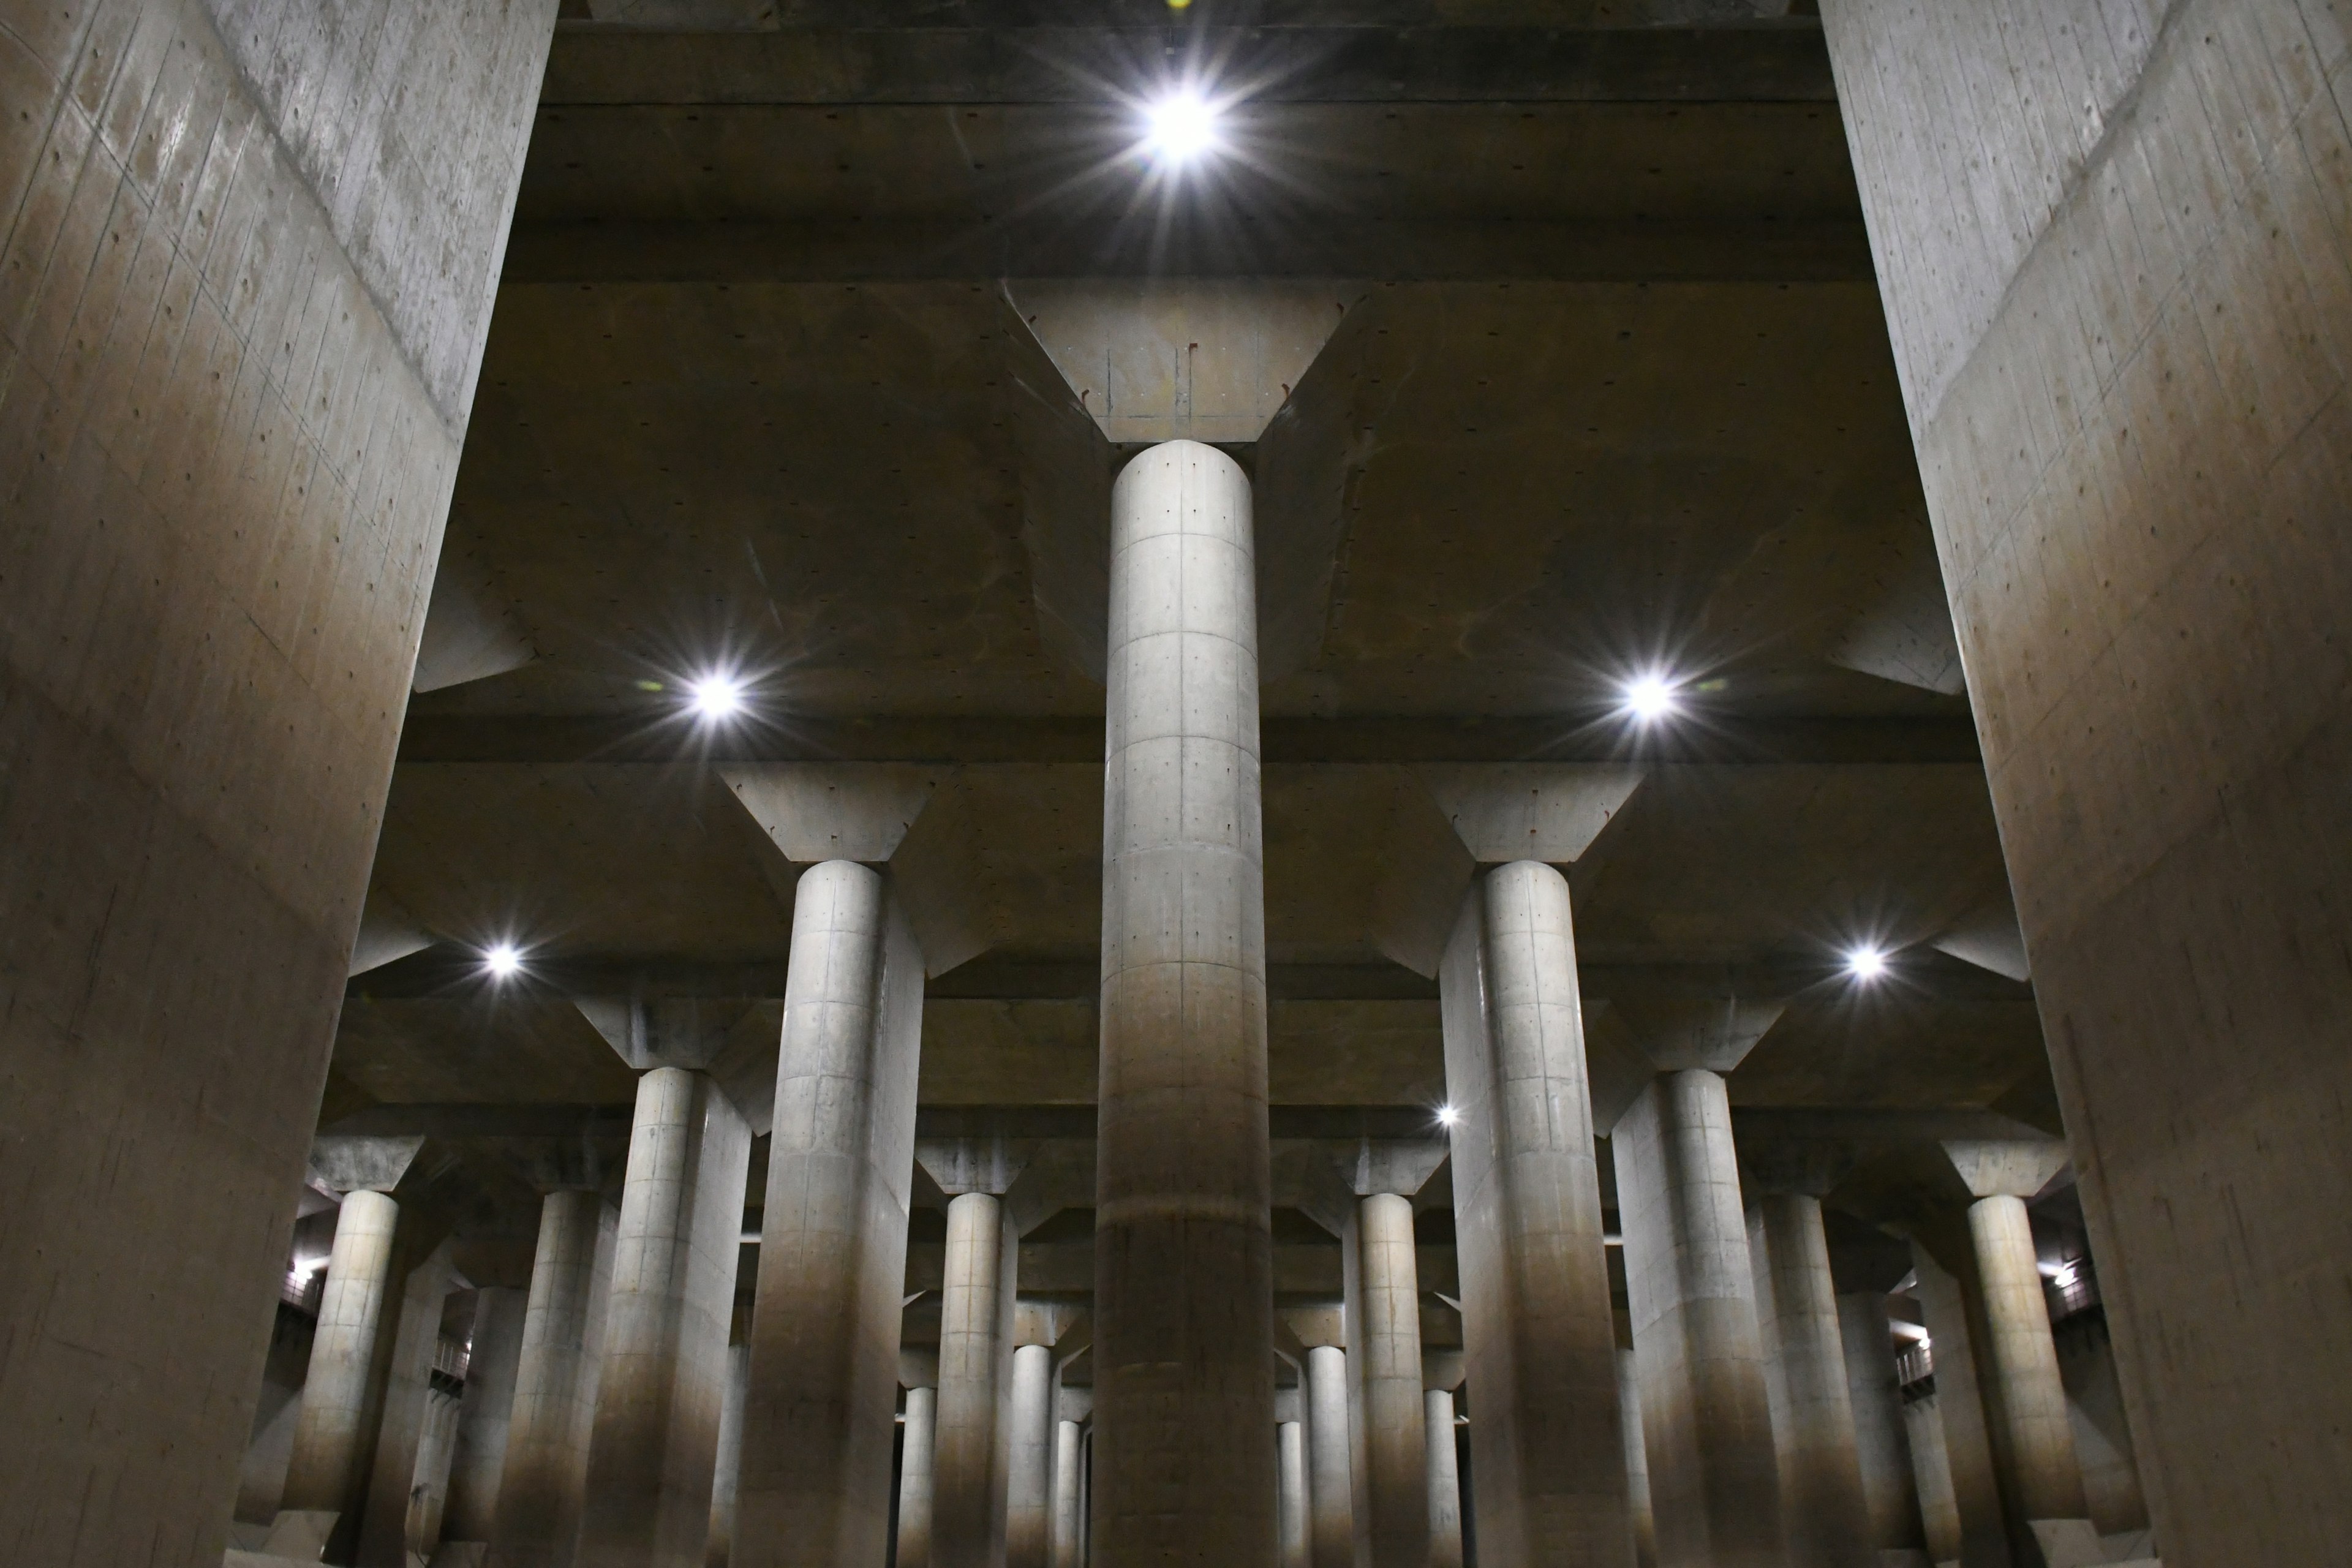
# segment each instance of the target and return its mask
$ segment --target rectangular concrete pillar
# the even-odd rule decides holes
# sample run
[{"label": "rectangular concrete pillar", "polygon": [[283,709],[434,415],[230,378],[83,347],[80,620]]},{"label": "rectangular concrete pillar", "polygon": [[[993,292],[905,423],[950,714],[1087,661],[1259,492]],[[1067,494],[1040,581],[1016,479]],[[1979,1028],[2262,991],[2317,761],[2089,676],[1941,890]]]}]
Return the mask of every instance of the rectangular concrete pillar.
[{"label": "rectangular concrete pillar", "polygon": [[1475,1550],[1489,1562],[1566,1565],[1632,1560],[1633,1533],[1618,1399],[1615,1349],[1569,893],[1565,879],[1549,865],[1521,861],[1486,872],[1465,901],[1444,955],[1440,974],[1463,1313],[1472,1457],[1470,1495]]},{"label": "rectangular concrete pillar", "polygon": [[708,1075],[678,1068],[659,1068],[641,1076],[614,1257],[578,1558],[581,1568],[704,1568],[751,1141],[746,1121]]},{"label": "rectangular concrete pillar", "polygon": [[618,1215],[594,1191],[560,1190],[545,1195],[529,1294],[507,1447],[492,1531],[490,1558],[501,1568],[569,1568],[574,1560],[594,1422]]},{"label": "rectangular concrete pillar", "polygon": [[408,1568],[412,1494],[419,1480],[433,1392],[431,1383],[446,1303],[455,1283],[454,1271],[446,1242],[412,1267],[402,1284],[396,1323],[389,1325],[393,1340],[354,1558],[359,1568]]},{"label": "rectangular concrete pillar", "polygon": [[1989,1423],[1979,1389],[1979,1370],[1962,1279],[1946,1270],[1926,1247],[1914,1243],[1917,1279],[1915,1289],[1933,1359],[1937,1426],[1945,1471],[1948,1477],[1960,1561],[1969,1568],[2011,1568],[2013,1541],[2031,1537],[2020,1520],[2014,1532],[2003,1509]]},{"label": "rectangular concrete pillar", "polygon": [[2115,1336],[2122,1383],[2165,1558],[2190,1564],[2328,1562],[2352,1535],[2346,1447],[2285,1436],[2338,1429],[2352,1354],[2340,1260],[2352,1254],[2352,967],[2346,966],[2352,838],[2342,831],[2343,779],[2352,774],[2352,651],[2341,609],[2352,589],[2352,295],[2344,103],[2352,93],[2352,21],[2339,5],[2203,0],[2097,5],[1823,0],[1824,26],[2012,888]]},{"label": "rectangular concrete pillar", "polygon": [[1905,1419],[1885,1291],[1867,1289],[1840,1294],[1837,1306],[1851,1406],[1854,1415],[1857,1458],[1874,1542],[1881,1553],[1922,1551],[1925,1544],[1916,1486]]},{"label": "rectangular concrete pillar", "polygon": [[329,7],[289,0],[0,0],[6,110],[0,122],[0,1406],[26,1442],[0,1479],[10,1553],[44,1568],[216,1568],[225,1547],[305,1151],[310,1141],[556,0]]},{"label": "rectangular concrete pillar", "polygon": [[475,1291],[470,1346],[441,1535],[445,1541],[488,1542],[495,1518],[497,1498],[509,1439],[528,1307],[528,1292],[510,1289],[483,1288]]}]

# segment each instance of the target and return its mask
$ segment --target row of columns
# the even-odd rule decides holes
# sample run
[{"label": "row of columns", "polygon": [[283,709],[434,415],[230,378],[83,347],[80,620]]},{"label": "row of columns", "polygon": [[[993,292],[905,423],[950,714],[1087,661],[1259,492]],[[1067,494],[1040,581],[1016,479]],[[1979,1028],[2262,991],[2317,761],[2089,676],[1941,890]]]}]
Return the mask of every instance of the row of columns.
[{"label": "row of columns", "polygon": [[[1410,1184],[1361,1169],[1340,1229],[1349,1282],[1344,1342],[1306,1351],[1304,1432],[1276,1419],[1253,555],[1247,479],[1219,452],[1177,441],[1130,461],[1113,492],[1091,1424],[1061,1419],[1047,1347],[1012,1344],[1012,1261],[1001,1187],[953,1196],[937,1393],[906,1401],[897,1547],[901,1563],[986,1568],[1074,1560],[1423,1563],[1460,1554],[1452,1411],[1423,1387]],[[1879,1545],[1861,1434],[1895,1431],[1883,1408],[1856,1418],[1843,1320],[1813,1194],[1765,1193],[1750,1226],[1722,1074],[1761,1028],[1687,1028],[1609,1128],[1624,1233],[1633,1396],[1612,1310],[1569,888],[1551,865],[1522,860],[1476,876],[1439,962],[1478,1543],[1488,1560],[1532,1565],[1652,1560],[1669,1568],[1859,1564]],[[882,871],[831,860],[801,876],[795,903],[756,1299],[747,1337],[731,1497],[717,1485],[736,1245],[751,1122],[706,1071],[664,1064],[644,1073],[618,1217],[590,1192],[549,1195],[519,1356],[489,1558],[499,1564],[701,1568],[715,1529],[744,1568],[879,1563],[887,1548],[923,960]],[[2005,1519],[2082,1512],[2022,1209],[1994,1155],[1972,1156],[1973,1313],[1992,1470]],[[349,1508],[357,1495],[397,1221],[390,1197],[355,1191],[346,1202],[288,1487],[288,1507]]]}]

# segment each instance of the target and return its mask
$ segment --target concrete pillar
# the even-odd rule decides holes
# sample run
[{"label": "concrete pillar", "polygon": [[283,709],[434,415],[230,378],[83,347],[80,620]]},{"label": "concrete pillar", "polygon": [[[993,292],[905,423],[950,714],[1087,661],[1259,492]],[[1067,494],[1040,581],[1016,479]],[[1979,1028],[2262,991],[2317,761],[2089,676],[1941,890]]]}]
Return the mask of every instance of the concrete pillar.
[{"label": "concrete pillar", "polygon": [[1981,1350],[1989,1416],[1995,1424],[1993,1451],[2010,1506],[2027,1521],[2087,1519],[2089,1514],[2027,1210],[2017,1195],[1998,1194],[1980,1198],[1969,1208],[1969,1225],[1979,1280],[1986,1339]]},{"label": "concrete pillar", "polygon": [[1052,1455],[1051,1520],[1048,1557],[1049,1568],[1076,1568],[1080,1559],[1082,1510],[1081,1468],[1083,1429],[1077,1421],[1063,1419],[1055,1422]]},{"label": "concrete pillar", "polygon": [[1005,1241],[1002,1203],[996,1195],[975,1192],[958,1195],[950,1202],[941,1320],[939,1394],[934,1466],[932,1560],[937,1568],[1001,1568],[1004,1562],[1007,1492],[1004,1456],[999,1445],[1000,1399],[1006,1373],[1006,1340],[1011,1331],[1003,1286]]},{"label": "concrete pillar", "polygon": [[1006,1562],[1008,1568],[1045,1568],[1050,1546],[1053,1413],[1053,1352],[1044,1344],[1024,1344],[1013,1350],[1009,1394],[1011,1438],[1007,1458]]},{"label": "concrete pillar", "polygon": [[527,1304],[505,1457],[488,1559],[498,1568],[568,1568],[573,1558],[583,1508],[599,1377],[616,1221],[598,1193],[561,1189],[545,1195]]},{"label": "concrete pillar", "polygon": [[509,1435],[527,1312],[528,1292],[510,1289],[485,1288],[476,1290],[469,1356],[439,1539],[451,1542],[488,1542],[491,1537],[498,1495]]},{"label": "concrete pillar", "polygon": [[887,1550],[893,1434],[923,985],[921,953],[876,870],[844,860],[811,867],[797,881],[772,1133],[737,1503],[737,1568],[870,1568]]},{"label": "concrete pillar", "polygon": [[360,1501],[367,1425],[373,1418],[377,1342],[392,1297],[392,1274],[399,1210],[394,1200],[381,1192],[359,1190],[346,1194],[339,1215],[280,1507],[287,1510],[352,1510]]},{"label": "concrete pillar", "polygon": [[748,1394],[751,1348],[747,1342],[730,1345],[727,1353],[727,1372],[719,1427],[718,1450],[713,1479],[710,1521],[705,1553],[706,1568],[729,1568],[733,1553],[740,1481],[743,1415]]},{"label": "concrete pillar", "polygon": [[[1902,1409],[1920,1505],[1925,1547],[1930,1561],[1937,1565],[1965,1563],[1965,1544],[1953,1475],[1948,1459],[1945,1426],[1936,1394],[1930,1394],[1906,1402]],[[2000,1542],[1994,1562],[2007,1563],[2005,1542]]]},{"label": "concrete pillar", "polygon": [[1485,1560],[1538,1568],[1628,1560],[1633,1549],[1617,1391],[1614,1319],[1610,1300],[1568,885],[1550,866],[1523,860],[1485,873],[1465,902],[1441,963],[1447,1094],[1456,1114],[1450,1136],[1471,1425],[1473,1539]]},{"label": "concrete pillar", "polygon": [[1865,1289],[1839,1295],[1837,1309],[1856,1439],[1856,1451],[1873,1544],[1883,1553],[1923,1551],[1926,1545],[1902,1402],[1885,1291]]},{"label": "concrete pillar", "polygon": [[[1942,1267],[1927,1247],[1915,1241],[1916,1298],[1918,1301],[1933,1359],[1936,1411],[1943,1472],[1948,1479],[1959,1558],[1969,1568],[2011,1568],[2012,1534],[2002,1505],[1963,1281]],[[1927,1483],[1922,1481],[1923,1511],[1930,1506]]]},{"label": "concrete pillar", "polygon": [[1304,1422],[1287,1421],[1278,1424],[1276,1436],[1278,1476],[1278,1561],[1282,1568],[1312,1568],[1308,1471]]},{"label": "concrete pillar", "polygon": [[1659,1562],[1663,1568],[1779,1568],[1786,1560],[1778,1470],[1739,1182],[1724,1082],[1715,1071],[1691,1068],[1661,1074],[1643,1088],[1612,1131]]},{"label": "concrete pillar", "polygon": [[2100,1535],[2121,1534],[2147,1530],[2149,1520],[2115,1365],[2110,1335],[2102,1314],[2058,1328],[2053,1325],[2091,1518]]},{"label": "concrete pillar", "polygon": [[437,1387],[429,1388],[425,1403],[420,1438],[415,1452],[414,1475],[406,1502],[404,1553],[396,1568],[414,1568],[414,1562],[431,1560],[445,1534],[447,1496],[462,1411],[462,1397]]},{"label": "concrete pillar", "polygon": [[929,1568],[932,1559],[937,1389],[919,1386],[906,1390],[905,1416],[900,1447],[895,1568]]},{"label": "concrete pillar", "polygon": [[[306,1148],[311,1142],[481,351],[558,3],[326,12],[304,4],[118,0],[104,5],[7,0],[0,255],[6,256],[0,490],[8,534],[0,655],[0,885],[6,1136],[0,1136],[2,1409],[15,1436],[0,1481],[8,1559],[46,1568],[209,1568],[221,1563]],[[334,1492],[333,1464],[307,1484]]]},{"label": "concrete pillar", "polygon": [[[409,1568],[413,1494],[417,1485],[434,1393],[431,1381],[439,1347],[445,1307],[455,1279],[446,1242],[410,1268],[402,1280],[397,1320],[384,1325],[392,1342],[353,1560],[362,1568]],[[350,1532],[341,1527],[329,1543],[328,1556],[341,1557]]]},{"label": "concrete pillar", "polygon": [[1465,1560],[1461,1498],[1456,1450],[1454,1401],[1450,1389],[1424,1390],[1424,1440],[1429,1525],[1428,1568],[1463,1568]]},{"label": "concrete pillar", "polygon": [[1801,1192],[1769,1192],[1756,1198],[1754,1236],[1763,1246],[1751,1261],[1759,1289],[1759,1323],[1769,1355],[1778,1369],[1781,1398],[1775,1409],[1775,1439],[1790,1568],[1878,1568],[1864,1492],[1835,1289],[1818,1197]]},{"label": "concrete pillar", "polygon": [[1655,1568],[1657,1559],[1655,1532],[1645,1444],[1642,1425],[1640,1388],[1636,1354],[1630,1347],[1617,1351],[1622,1438],[1628,1473],[1628,1487],[1637,1568]]},{"label": "concrete pillar", "polygon": [[1335,1345],[1309,1347],[1307,1354],[1309,1551],[1313,1568],[1351,1568],[1355,1562],[1352,1453],[1349,1419],[1348,1352]]},{"label": "concrete pillar", "polygon": [[1095,1326],[1096,1568],[1171,1562],[1266,1563],[1276,1552],[1271,1250],[1255,569],[1248,479],[1232,459],[1201,443],[1174,440],[1131,459],[1114,485],[1108,626]]},{"label": "concrete pillar", "polygon": [[583,1568],[702,1568],[708,1532],[751,1139],[742,1117],[706,1074],[667,1066],[641,1075],[615,1243],[578,1560]]},{"label": "concrete pillar", "polygon": [[1430,1548],[1429,1465],[1412,1203],[1396,1194],[1373,1194],[1357,1204],[1358,1297],[1350,1323],[1351,1369],[1357,1373],[1369,1518],[1363,1521],[1370,1568],[1423,1568]]}]

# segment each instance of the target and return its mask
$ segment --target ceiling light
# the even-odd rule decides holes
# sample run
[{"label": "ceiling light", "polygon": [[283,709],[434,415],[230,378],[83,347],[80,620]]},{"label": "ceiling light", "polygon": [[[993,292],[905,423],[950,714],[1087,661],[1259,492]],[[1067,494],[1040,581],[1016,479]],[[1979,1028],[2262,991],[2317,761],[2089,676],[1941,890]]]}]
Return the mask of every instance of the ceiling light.
[{"label": "ceiling light", "polygon": [[1847,973],[1854,979],[1864,982],[1875,981],[1885,973],[1888,964],[1887,955],[1877,947],[1865,945],[1853,949],[1846,955]]},{"label": "ceiling light", "polygon": [[1215,151],[1221,144],[1219,122],[1223,110],[1192,88],[1173,89],[1146,107],[1143,149],[1162,163],[1178,167]]},{"label": "ceiling light", "polygon": [[741,681],[732,674],[715,673],[696,679],[689,687],[692,708],[703,720],[715,721],[733,716],[740,711],[744,705],[744,692]]},{"label": "ceiling light", "polygon": [[1459,1111],[1449,1103],[1437,1108],[1435,1114],[1440,1125],[1450,1128],[1456,1124],[1460,1116]]},{"label": "ceiling light", "polygon": [[1650,722],[1670,716],[1679,710],[1677,687],[1664,676],[1653,674],[1637,678],[1627,683],[1622,693],[1623,710],[1638,721]]},{"label": "ceiling light", "polygon": [[486,972],[494,978],[504,979],[516,974],[521,967],[521,955],[514,944],[502,942],[489,948],[483,953],[483,963]]}]

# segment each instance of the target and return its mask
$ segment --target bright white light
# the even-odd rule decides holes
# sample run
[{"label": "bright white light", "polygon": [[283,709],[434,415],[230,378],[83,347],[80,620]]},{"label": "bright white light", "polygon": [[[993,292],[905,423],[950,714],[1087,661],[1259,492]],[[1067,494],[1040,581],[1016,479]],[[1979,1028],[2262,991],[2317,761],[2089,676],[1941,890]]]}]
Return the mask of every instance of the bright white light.
[{"label": "bright white light", "polygon": [[1221,144],[1220,123],[1222,109],[1192,88],[1174,89],[1146,108],[1144,149],[1164,164],[1183,165],[1216,150]]},{"label": "bright white light", "polygon": [[1864,946],[1852,950],[1847,956],[1847,972],[1855,979],[1866,982],[1881,978],[1887,969],[1887,957],[1884,952],[1873,946]]},{"label": "bright white light", "polygon": [[1677,688],[1663,676],[1652,674],[1641,677],[1627,683],[1623,692],[1623,706],[1626,712],[1639,721],[1649,722],[1670,716],[1679,710]]},{"label": "bright white light", "polygon": [[692,681],[689,689],[693,709],[697,714],[708,721],[724,720],[740,711],[744,704],[743,688],[739,679],[730,674],[715,673]]},{"label": "bright white light", "polygon": [[512,976],[521,968],[521,955],[514,944],[502,942],[493,946],[486,951],[483,956],[484,967],[492,977],[501,979]]},{"label": "bright white light", "polygon": [[1451,1104],[1439,1106],[1436,1111],[1436,1119],[1442,1126],[1452,1127],[1458,1121],[1460,1113]]}]

